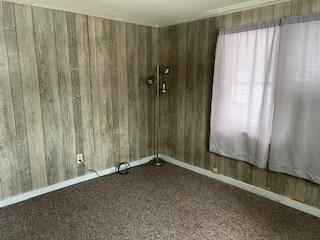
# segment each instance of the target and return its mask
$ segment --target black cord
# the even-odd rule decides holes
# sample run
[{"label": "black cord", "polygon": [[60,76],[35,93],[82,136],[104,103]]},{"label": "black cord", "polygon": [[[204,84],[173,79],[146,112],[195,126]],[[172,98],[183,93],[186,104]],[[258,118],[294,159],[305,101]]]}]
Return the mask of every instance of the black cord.
[{"label": "black cord", "polygon": [[[120,163],[116,165],[116,173],[120,175],[124,175],[130,172],[129,171],[129,170],[131,167],[129,163],[130,162],[120,162]],[[125,168],[123,169],[121,169],[121,166],[125,166]]]},{"label": "black cord", "polygon": [[[118,175],[123,175],[128,174],[130,169],[132,168],[129,162],[121,162],[115,166],[116,168],[115,173],[120,174]],[[90,169],[83,160],[79,160],[79,162],[83,164],[88,170],[88,171],[93,172],[99,177],[101,177],[97,171],[93,169]],[[152,160],[149,162],[145,163],[139,166],[148,166],[152,165]],[[120,168],[124,166],[126,167],[124,168]]]},{"label": "black cord", "polygon": [[97,174],[98,177],[101,177],[96,170],[92,169],[91,169],[87,166],[83,160],[78,160],[89,170],[87,171],[94,172],[96,174]]},{"label": "black cord", "polygon": [[[121,162],[119,163],[115,166],[116,170],[115,168],[115,173],[120,174],[118,175],[123,175],[128,174],[130,169],[134,168],[133,166],[132,168],[129,162]],[[134,167],[150,166],[152,165],[153,160],[152,160],[148,162]],[[123,167],[125,166],[125,168],[121,168]]]}]

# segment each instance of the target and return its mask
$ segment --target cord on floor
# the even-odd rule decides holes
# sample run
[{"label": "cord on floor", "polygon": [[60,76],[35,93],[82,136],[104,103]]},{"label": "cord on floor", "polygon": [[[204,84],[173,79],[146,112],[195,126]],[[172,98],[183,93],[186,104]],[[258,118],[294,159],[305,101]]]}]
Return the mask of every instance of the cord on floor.
[{"label": "cord on floor", "polygon": [[122,162],[118,163],[115,167],[116,167],[116,171],[115,172],[120,175],[124,175],[130,172],[129,171],[129,170],[131,167],[129,162]]},{"label": "cord on floor", "polygon": [[89,170],[87,171],[93,172],[99,177],[101,177],[97,171],[93,169],[90,169],[83,160],[80,160],[80,162]]},{"label": "cord on floor", "polygon": [[[132,168],[129,162],[121,162],[115,166],[116,168],[115,173],[120,174],[118,175],[123,175],[128,174],[130,169]],[[101,177],[97,171],[93,169],[90,169],[83,160],[79,160],[87,169],[88,171],[93,172],[99,177]],[[149,166],[151,165],[151,161],[141,165],[142,166]]]}]

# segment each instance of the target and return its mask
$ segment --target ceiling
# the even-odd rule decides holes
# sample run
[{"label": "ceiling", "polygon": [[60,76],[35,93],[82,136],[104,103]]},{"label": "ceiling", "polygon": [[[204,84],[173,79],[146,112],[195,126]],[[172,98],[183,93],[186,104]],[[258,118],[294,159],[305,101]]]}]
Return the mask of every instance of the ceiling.
[{"label": "ceiling", "polygon": [[290,1],[288,0],[5,0],[8,1],[56,9],[112,19],[145,25],[161,27],[208,17],[215,16],[237,11],[268,5],[281,2]]}]

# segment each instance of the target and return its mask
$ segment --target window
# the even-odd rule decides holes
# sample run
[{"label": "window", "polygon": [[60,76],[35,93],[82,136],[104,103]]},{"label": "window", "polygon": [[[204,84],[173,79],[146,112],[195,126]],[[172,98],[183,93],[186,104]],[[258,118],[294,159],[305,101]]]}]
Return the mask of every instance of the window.
[{"label": "window", "polygon": [[273,100],[274,81],[276,72],[276,62],[278,49],[279,33],[279,26],[275,26],[254,30],[231,33],[220,34],[218,38],[214,76],[210,130],[210,150],[219,154],[236,159],[243,160],[262,168],[266,167],[269,147],[272,124]]},{"label": "window", "polygon": [[277,74],[273,128],[271,142],[269,164],[269,169],[279,172],[284,172],[296,176],[308,179],[320,184],[320,86],[320,21],[313,21],[305,22],[310,18],[316,17],[320,20],[320,14],[307,16],[290,18],[283,22],[281,29],[281,36],[279,46],[278,69]]}]

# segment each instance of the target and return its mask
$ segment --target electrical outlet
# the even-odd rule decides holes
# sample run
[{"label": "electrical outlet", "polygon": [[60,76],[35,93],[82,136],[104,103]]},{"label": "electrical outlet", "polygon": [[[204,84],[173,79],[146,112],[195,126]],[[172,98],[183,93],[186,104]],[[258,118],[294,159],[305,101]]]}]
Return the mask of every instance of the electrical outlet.
[{"label": "electrical outlet", "polygon": [[80,164],[83,160],[83,154],[77,154],[77,162]]},{"label": "electrical outlet", "polygon": [[212,172],[214,173],[218,173],[218,168],[212,168]]}]

